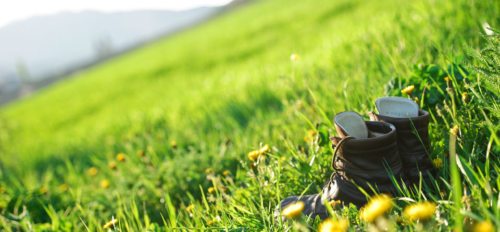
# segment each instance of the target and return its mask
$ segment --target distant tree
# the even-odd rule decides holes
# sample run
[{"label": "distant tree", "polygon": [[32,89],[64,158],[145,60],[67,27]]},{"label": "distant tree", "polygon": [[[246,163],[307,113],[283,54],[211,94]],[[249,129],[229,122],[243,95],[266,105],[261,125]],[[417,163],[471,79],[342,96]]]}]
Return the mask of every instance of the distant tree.
[{"label": "distant tree", "polygon": [[18,96],[25,96],[30,94],[34,91],[34,87],[31,82],[31,75],[25,62],[21,60],[18,60],[16,67],[17,75],[21,82],[21,87],[18,93]]},{"label": "distant tree", "polygon": [[98,59],[103,59],[110,56],[113,52],[113,48],[112,41],[110,37],[104,37],[97,39],[94,43],[94,48],[96,55]]},{"label": "distant tree", "polygon": [[17,75],[21,81],[21,84],[24,85],[28,84],[31,78],[31,76],[27,66],[23,60],[18,60],[16,66]]}]

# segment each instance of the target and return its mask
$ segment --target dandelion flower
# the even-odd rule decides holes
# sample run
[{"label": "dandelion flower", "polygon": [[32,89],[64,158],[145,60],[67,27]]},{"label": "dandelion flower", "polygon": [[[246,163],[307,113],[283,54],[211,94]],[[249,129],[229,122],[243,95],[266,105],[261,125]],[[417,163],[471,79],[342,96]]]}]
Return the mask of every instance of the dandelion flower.
[{"label": "dandelion flower", "polygon": [[44,194],[48,193],[49,190],[48,189],[46,186],[43,186],[39,188],[39,192],[40,194]]},{"label": "dandelion flower", "polygon": [[339,200],[333,200],[329,202],[329,204],[331,207],[335,207],[340,205],[343,203]]},{"label": "dandelion flower", "polygon": [[318,230],[320,232],[343,232],[347,231],[349,224],[349,222],[345,219],[335,220],[331,218],[329,218],[320,223]]},{"label": "dandelion flower", "polygon": [[460,95],[462,96],[462,100],[464,103],[468,103],[469,101],[469,97],[467,92],[464,92]]},{"label": "dandelion flower", "polygon": [[472,231],[475,232],[494,232],[495,230],[494,225],[489,221],[481,221],[483,222],[476,223],[474,226]]},{"label": "dandelion flower", "polygon": [[304,136],[304,141],[310,143],[308,142],[313,142],[317,133],[315,130],[308,130],[306,133],[305,138]]},{"label": "dandelion flower", "polygon": [[208,189],[208,193],[212,194],[213,193],[215,192],[215,188],[213,187],[209,187]]},{"label": "dandelion flower", "polygon": [[191,213],[194,209],[195,208],[194,204],[191,204],[185,208],[186,211]]},{"label": "dandelion flower", "polygon": [[257,159],[260,155],[259,151],[255,150],[256,151],[252,151],[247,154],[249,155],[247,155],[249,160],[253,161],[257,160]]},{"label": "dandelion flower", "polygon": [[414,85],[409,85],[411,86],[408,86],[401,90],[401,93],[404,94],[411,96],[412,92],[414,91],[415,87]]},{"label": "dandelion flower", "polygon": [[283,216],[289,219],[295,218],[299,216],[302,212],[305,206],[303,202],[302,201],[298,201],[296,202],[291,204],[285,207],[282,211],[282,216]]},{"label": "dandelion flower", "polygon": [[437,169],[438,169],[442,168],[443,164],[443,162],[441,158],[436,158],[432,160],[433,166]]},{"label": "dandelion flower", "polygon": [[204,172],[206,172],[204,173],[208,175],[209,174],[213,174],[214,172],[215,171],[211,168],[206,168]]},{"label": "dandelion flower", "polygon": [[114,225],[119,221],[113,217],[112,220],[111,220],[105,224],[103,226],[104,229],[108,229],[109,228],[114,227]]},{"label": "dandelion flower", "polygon": [[224,176],[228,176],[232,174],[231,173],[229,170],[225,170],[223,173]]},{"label": "dandelion flower", "polygon": [[61,184],[58,186],[58,188],[61,192],[65,192],[69,189],[69,185],[65,183]]},{"label": "dandelion flower", "polygon": [[367,222],[372,222],[377,218],[381,216],[387,212],[388,211],[392,209],[393,205],[392,199],[390,196],[383,194],[374,197],[370,200],[368,204],[361,209],[360,214],[360,218],[363,220]]},{"label": "dandelion flower", "polygon": [[108,167],[113,170],[114,170],[118,167],[117,166],[116,162],[112,161],[111,160],[108,164]]},{"label": "dandelion flower", "polygon": [[117,161],[121,162],[125,162],[126,159],[125,154],[121,153],[118,153],[116,157]]},{"label": "dandelion flower", "polygon": [[418,97],[414,97],[413,100],[415,103],[419,104],[419,98]]},{"label": "dandelion flower", "polygon": [[416,203],[408,206],[404,209],[403,214],[403,216],[411,221],[424,220],[431,218],[434,214],[436,210],[436,205],[435,203],[427,202],[419,202],[421,203]]},{"label": "dandelion flower", "polygon": [[250,160],[253,161],[257,160],[259,157],[264,155],[268,153],[271,149],[269,145],[267,144],[266,143],[263,147],[257,150],[252,151],[247,154],[249,155],[247,155]]},{"label": "dandelion flower", "polygon": [[110,184],[109,180],[105,179],[104,179],[102,180],[101,180],[100,184],[101,188],[105,189],[109,188]]},{"label": "dandelion flower", "polygon": [[450,133],[455,136],[457,136],[459,132],[459,127],[456,125],[454,126],[450,129]]},{"label": "dandelion flower", "polygon": [[300,56],[298,54],[294,53],[292,53],[290,57],[290,59],[292,62],[296,62],[296,61],[300,60]]},{"label": "dandelion flower", "polygon": [[258,151],[262,154],[265,154],[269,152],[270,150],[270,146],[267,144],[266,144]]},{"label": "dandelion flower", "polygon": [[451,81],[449,80],[451,80],[449,76],[445,76],[447,77],[444,77],[444,79],[447,83]]},{"label": "dandelion flower", "polygon": [[96,176],[98,173],[98,169],[96,167],[92,167],[87,170],[87,174],[90,176]]},{"label": "dandelion flower", "polygon": [[170,143],[170,146],[174,149],[178,148],[177,147],[177,143],[176,140],[172,140]]}]

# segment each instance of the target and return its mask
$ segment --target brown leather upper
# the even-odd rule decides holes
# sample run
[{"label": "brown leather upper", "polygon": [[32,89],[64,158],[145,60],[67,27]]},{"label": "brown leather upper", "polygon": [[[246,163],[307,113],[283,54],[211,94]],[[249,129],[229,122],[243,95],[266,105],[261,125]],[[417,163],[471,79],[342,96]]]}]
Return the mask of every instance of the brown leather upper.
[{"label": "brown leather upper", "polygon": [[393,176],[399,184],[401,179],[403,166],[398,152],[396,128],[392,124],[381,122],[365,122],[370,134],[369,138],[361,139],[350,137],[337,128],[337,133],[342,136],[332,138],[335,148],[332,164],[334,172],[323,189],[321,194],[317,194],[301,196],[292,196],[285,199],[281,202],[280,207],[282,209],[291,203],[298,201],[303,201],[305,205],[304,214],[314,217],[318,216],[324,219],[328,217],[328,212],[324,204],[325,202],[336,201],[341,201],[344,205],[353,204],[360,207],[367,203],[367,196],[361,192],[359,188],[361,188],[369,194],[384,193],[393,195],[397,195],[397,190],[391,180]]},{"label": "brown leather upper", "polygon": [[381,122],[365,122],[372,135],[374,132],[381,135],[362,139],[355,138],[347,140],[339,149],[338,154],[338,158],[334,164],[334,168],[365,189],[370,185],[377,188],[382,192],[394,192],[389,174],[390,172],[398,176],[401,174],[403,166],[398,151],[396,131],[394,126],[390,124]]},{"label": "brown leather upper", "polygon": [[429,157],[430,149],[430,143],[428,131],[429,119],[429,113],[423,110],[419,110],[419,114],[417,117],[407,118],[398,118],[376,114],[375,114],[378,120],[390,123],[396,127],[397,133],[397,140],[399,152],[403,162],[405,177],[412,183],[418,183],[420,174],[426,179],[435,173],[432,163]]}]

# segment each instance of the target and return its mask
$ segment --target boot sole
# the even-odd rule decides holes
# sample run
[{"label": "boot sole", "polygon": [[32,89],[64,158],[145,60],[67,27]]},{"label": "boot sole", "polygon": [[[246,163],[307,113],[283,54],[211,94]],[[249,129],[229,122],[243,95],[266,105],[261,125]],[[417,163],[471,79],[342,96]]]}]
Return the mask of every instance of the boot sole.
[{"label": "boot sole", "polygon": [[351,136],[355,138],[362,138],[360,139],[368,138],[368,129],[363,119],[358,113],[347,111],[348,112],[343,112],[336,115],[334,120],[337,126],[339,126],[344,133],[349,136]]},{"label": "boot sole", "polygon": [[410,118],[418,116],[419,106],[413,101],[407,98],[399,97],[381,97],[376,100],[376,107],[380,115],[388,116],[398,118]]}]

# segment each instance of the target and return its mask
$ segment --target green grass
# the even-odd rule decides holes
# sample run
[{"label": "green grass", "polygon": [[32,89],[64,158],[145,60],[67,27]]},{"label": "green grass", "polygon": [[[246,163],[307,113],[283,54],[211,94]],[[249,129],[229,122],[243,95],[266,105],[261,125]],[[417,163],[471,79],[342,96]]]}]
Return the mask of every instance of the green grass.
[{"label": "green grass", "polygon": [[[440,188],[432,193],[422,189],[402,191],[406,198],[395,199],[396,207],[387,217],[387,223],[402,231],[447,230],[451,226],[470,228],[477,222],[487,220],[500,227],[499,191],[500,187],[499,134],[499,79],[498,36],[485,36],[481,25],[485,22],[498,29],[500,6],[494,1],[416,1],[406,5],[396,1],[298,1],[272,0],[253,2],[198,27],[154,43],[78,74],[28,97],[0,109],[0,229],[7,230],[99,231],[114,217],[119,221],[113,229],[131,231],[185,229],[206,229],[254,231],[315,229],[318,222],[304,218],[291,222],[281,223],[274,220],[273,211],[281,199],[291,194],[316,193],[330,174],[331,147],[323,142],[333,131],[331,120],[336,113],[351,109],[365,115],[374,108],[373,100],[386,94],[399,95],[402,87],[413,84],[424,108],[432,113],[431,135],[433,148],[432,156],[445,162],[435,183]],[[438,202],[438,213],[430,220],[423,223],[400,222],[401,211],[410,201]],[[460,127],[457,149],[459,165],[448,165],[449,130],[454,124]],[[373,226],[360,221],[355,207],[335,210],[334,216],[349,218],[351,229],[363,230]],[[247,158],[246,154],[268,143],[272,148],[272,152],[254,166]],[[304,138],[310,130],[319,131],[317,138],[307,143]],[[460,179],[451,188],[450,171]],[[470,99],[465,104],[461,99],[462,92],[467,92]],[[118,153],[125,154],[125,163],[115,160]],[[299,61],[289,61],[292,53],[300,54]],[[88,175],[91,166],[98,170],[97,175]],[[452,83],[444,83],[444,76],[450,76]],[[423,99],[422,88],[430,88]],[[109,181],[109,187],[100,185],[103,180]],[[459,191],[463,201],[455,200]],[[116,169],[108,167],[113,161]],[[223,175],[225,169],[232,174]]]}]

